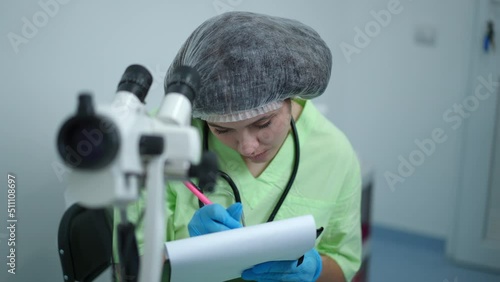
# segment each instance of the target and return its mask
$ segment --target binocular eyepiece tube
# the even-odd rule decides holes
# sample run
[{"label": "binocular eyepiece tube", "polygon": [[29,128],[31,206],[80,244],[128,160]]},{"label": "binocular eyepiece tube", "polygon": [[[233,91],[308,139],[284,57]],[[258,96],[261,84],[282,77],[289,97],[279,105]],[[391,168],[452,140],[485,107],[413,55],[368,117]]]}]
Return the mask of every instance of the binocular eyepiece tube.
[{"label": "binocular eyepiece tube", "polygon": [[[92,170],[96,170],[105,167],[114,161],[118,155],[119,149],[123,142],[120,138],[120,126],[107,116],[95,111],[91,93],[81,93],[78,98],[78,104],[76,114],[65,121],[58,132],[57,141],[57,151],[66,164],[72,168]],[[166,98],[172,92],[172,98],[165,99],[159,113],[159,117],[165,121],[174,120],[176,124],[180,118],[183,122],[190,118],[191,104],[199,88],[200,80],[198,73],[192,68],[185,66],[180,66],[175,69],[165,87]],[[153,81],[151,73],[144,67],[140,65],[130,65],[125,71],[121,78],[117,88],[117,95],[115,99],[123,99],[128,96],[133,95],[143,104]],[[139,151],[144,151],[144,142],[137,144],[138,148],[142,146]],[[128,94],[123,96],[123,92]]]}]

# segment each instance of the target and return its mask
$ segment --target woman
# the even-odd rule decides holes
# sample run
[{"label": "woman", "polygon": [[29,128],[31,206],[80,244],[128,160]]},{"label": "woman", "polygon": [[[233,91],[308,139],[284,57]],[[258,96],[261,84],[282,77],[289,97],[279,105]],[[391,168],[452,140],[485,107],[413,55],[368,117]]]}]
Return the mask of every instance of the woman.
[{"label": "woman", "polygon": [[[193,124],[199,128],[208,149],[217,154],[221,170],[227,173],[235,183],[241,196],[241,203],[234,204],[234,196],[227,182],[219,180],[213,192],[206,195],[215,203],[199,208],[198,200],[180,183],[169,183],[167,190],[167,241],[241,227],[240,219],[243,212],[246,226],[308,214],[312,214],[318,227],[324,227],[324,231],[318,239],[315,248],[305,254],[303,263],[297,266],[297,262],[266,262],[244,271],[241,279],[260,281],[351,281],[361,262],[360,206],[361,180],[358,161],[348,139],[307,100],[321,95],[327,87],[331,72],[332,55],[326,44],[313,29],[297,21],[246,12],[230,12],[207,20],[194,31],[179,51],[166,76],[166,82],[172,69],[180,65],[188,65],[198,70],[202,79],[201,88],[193,104]],[[132,217],[140,211],[140,206],[129,210]],[[290,186],[282,204],[277,204],[288,186]]]}]

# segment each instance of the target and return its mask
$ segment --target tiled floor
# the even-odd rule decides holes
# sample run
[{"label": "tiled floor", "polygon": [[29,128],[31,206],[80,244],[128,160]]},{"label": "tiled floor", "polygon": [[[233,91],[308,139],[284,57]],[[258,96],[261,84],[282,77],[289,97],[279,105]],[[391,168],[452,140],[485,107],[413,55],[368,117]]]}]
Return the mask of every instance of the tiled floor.
[{"label": "tiled floor", "polygon": [[500,273],[485,272],[475,269],[464,268],[454,264],[445,257],[445,241],[419,236],[376,226],[372,229],[371,252],[369,263],[369,282],[483,282],[500,282]]}]

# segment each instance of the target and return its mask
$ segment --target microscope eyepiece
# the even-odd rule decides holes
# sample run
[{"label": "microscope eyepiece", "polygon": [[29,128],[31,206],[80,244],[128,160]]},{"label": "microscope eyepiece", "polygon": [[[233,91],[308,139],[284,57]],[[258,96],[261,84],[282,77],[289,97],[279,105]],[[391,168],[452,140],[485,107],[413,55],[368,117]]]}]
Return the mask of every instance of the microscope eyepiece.
[{"label": "microscope eyepiece", "polygon": [[194,68],[187,66],[179,66],[173,71],[165,85],[165,95],[172,92],[176,93],[180,93],[186,96],[192,104],[195,95],[197,94],[200,87],[201,79],[199,74]]},{"label": "microscope eyepiece", "polygon": [[80,94],[77,114],[69,119],[62,125],[57,138],[57,145],[58,153],[67,164],[72,167],[82,169],[99,169],[104,167],[111,163],[117,155],[120,143],[120,141],[117,127],[112,121],[105,117],[96,115],[92,103],[92,98],[88,93]]},{"label": "microscope eyepiece", "polygon": [[144,67],[140,65],[129,65],[125,71],[118,85],[117,91],[126,91],[132,93],[143,103],[145,99],[153,80],[151,73]]}]

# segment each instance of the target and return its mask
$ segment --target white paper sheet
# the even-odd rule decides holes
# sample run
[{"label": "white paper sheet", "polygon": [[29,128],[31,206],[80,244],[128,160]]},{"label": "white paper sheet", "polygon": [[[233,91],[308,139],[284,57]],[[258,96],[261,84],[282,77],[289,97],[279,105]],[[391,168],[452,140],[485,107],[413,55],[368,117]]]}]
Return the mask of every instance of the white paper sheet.
[{"label": "white paper sheet", "polygon": [[240,277],[242,271],[262,262],[282,260],[295,260],[314,247],[316,238],[316,228],[314,218],[310,215],[267,223],[199,236],[165,243],[171,267],[171,282],[199,281],[210,282],[220,282]]}]

